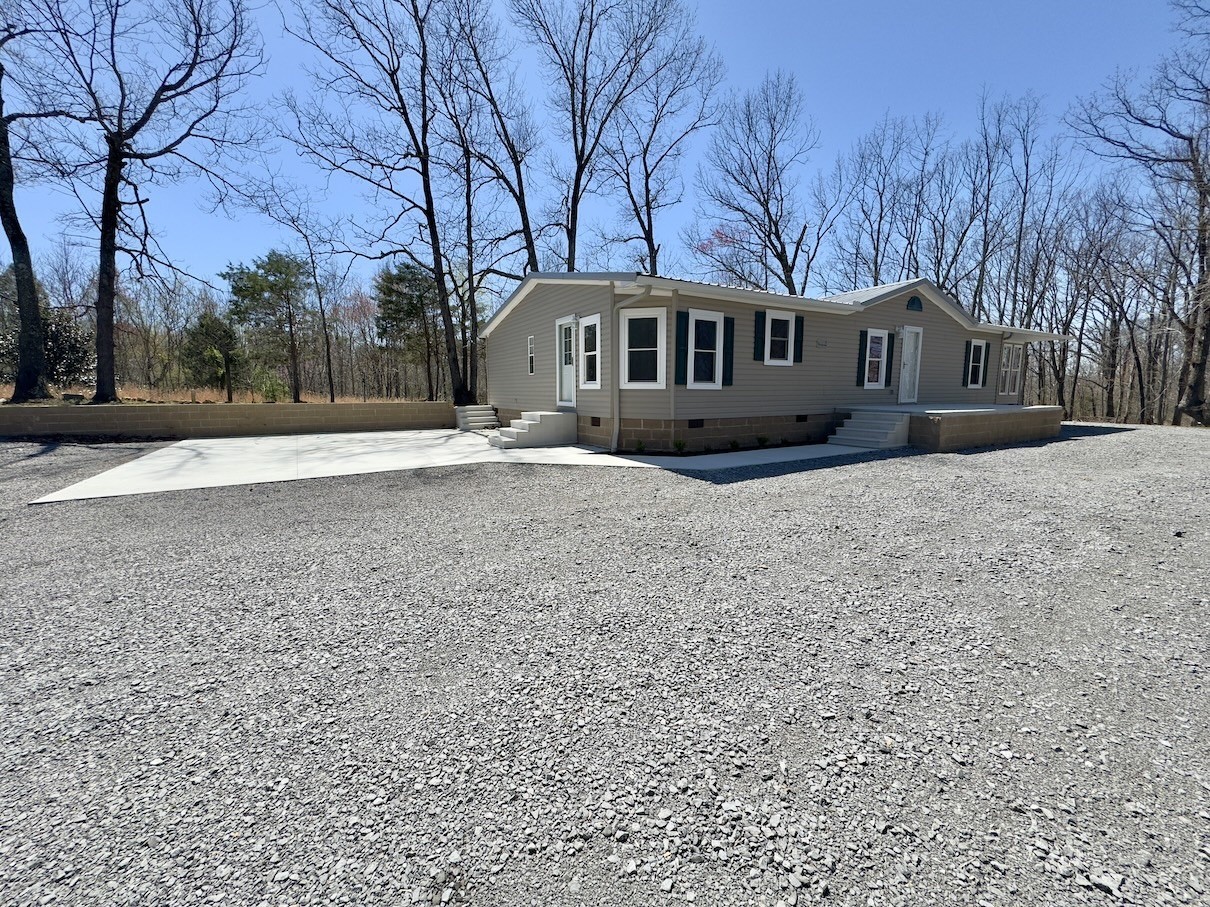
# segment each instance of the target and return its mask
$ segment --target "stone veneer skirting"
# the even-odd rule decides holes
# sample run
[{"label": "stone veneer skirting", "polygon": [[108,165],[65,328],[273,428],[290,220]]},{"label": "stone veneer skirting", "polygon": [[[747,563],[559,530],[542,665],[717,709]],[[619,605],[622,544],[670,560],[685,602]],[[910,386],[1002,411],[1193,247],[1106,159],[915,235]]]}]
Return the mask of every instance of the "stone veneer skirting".
[{"label": "stone veneer skirting", "polygon": [[398,403],[282,404],[185,404],[39,405],[0,406],[0,436],[26,437],[208,438],[213,437],[454,428],[455,420],[453,405],[442,402],[402,402]]},{"label": "stone veneer skirting", "polygon": [[909,440],[913,446],[932,452],[948,452],[976,447],[1017,443],[1056,437],[1060,434],[1063,412],[1060,406],[1034,406],[1011,410],[958,412],[912,414],[909,426]]}]

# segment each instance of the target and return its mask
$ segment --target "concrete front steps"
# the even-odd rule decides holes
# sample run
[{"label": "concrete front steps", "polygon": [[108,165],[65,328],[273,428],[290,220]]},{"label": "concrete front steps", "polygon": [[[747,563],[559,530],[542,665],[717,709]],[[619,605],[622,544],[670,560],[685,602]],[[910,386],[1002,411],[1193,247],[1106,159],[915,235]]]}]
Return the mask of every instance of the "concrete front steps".
[{"label": "concrete front steps", "polygon": [[495,408],[490,405],[468,405],[455,407],[456,425],[459,431],[473,431],[498,428],[499,424],[498,418]]},{"label": "concrete front steps", "polygon": [[859,411],[854,413],[834,434],[827,439],[827,443],[832,444],[873,449],[888,449],[906,446],[908,442],[909,424],[910,417],[908,413]]},{"label": "concrete front steps", "polygon": [[522,418],[512,420],[510,426],[500,428],[497,434],[489,436],[489,444],[501,448],[544,447],[574,444],[577,439],[577,418],[575,413],[541,412],[522,412]]}]

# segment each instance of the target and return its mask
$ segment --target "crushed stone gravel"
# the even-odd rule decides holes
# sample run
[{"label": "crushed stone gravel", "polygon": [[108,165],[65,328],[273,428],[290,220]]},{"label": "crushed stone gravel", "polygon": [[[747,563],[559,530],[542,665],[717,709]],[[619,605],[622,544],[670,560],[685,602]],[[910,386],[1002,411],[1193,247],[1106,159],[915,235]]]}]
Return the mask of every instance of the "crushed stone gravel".
[{"label": "crushed stone gravel", "polygon": [[0,904],[131,904],[832,905],[1206,904],[1210,880],[1210,700],[1206,686],[1210,564],[1210,431],[1068,426],[1059,442],[958,454],[874,456],[805,471],[771,467],[696,477],[660,471],[486,465],[30,506],[23,503],[156,446],[0,444],[0,532],[5,540],[0,637]]}]

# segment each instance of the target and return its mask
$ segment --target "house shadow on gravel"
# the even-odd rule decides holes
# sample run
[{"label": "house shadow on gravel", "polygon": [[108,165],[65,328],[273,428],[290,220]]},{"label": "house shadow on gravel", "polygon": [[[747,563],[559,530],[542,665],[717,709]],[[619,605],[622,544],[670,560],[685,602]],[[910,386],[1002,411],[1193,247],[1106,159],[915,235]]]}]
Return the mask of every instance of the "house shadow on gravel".
[{"label": "house shadow on gravel", "polygon": [[[934,455],[914,447],[906,447],[887,450],[873,450],[867,453],[846,455],[821,459],[795,461],[708,471],[669,467],[669,472],[717,485],[725,485],[754,480],[894,459]],[[1038,448],[1060,443],[1103,437],[1136,430],[1136,426],[1064,423],[1058,437],[1005,445],[990,445],[949,452],[958,455],[972,455],[1017,448]]]},{"label": "house shadow on gravel", "polygon": [[831,457],[711,470],[697,470],[685,468],[665,467],[666,471],[716,485],[725,485],[754,480],[829,469],[865,463],[927,455],[927,453],[916,448],[907,447],[887,450],[872,450],[866,453],[842,455]]}]

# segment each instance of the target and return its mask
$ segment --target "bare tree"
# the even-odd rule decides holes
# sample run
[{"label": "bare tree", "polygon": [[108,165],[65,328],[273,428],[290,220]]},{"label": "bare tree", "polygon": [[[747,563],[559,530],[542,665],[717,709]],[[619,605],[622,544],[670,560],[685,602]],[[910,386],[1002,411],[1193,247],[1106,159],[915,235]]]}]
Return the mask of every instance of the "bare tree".
[{"label": "bare tree", "polygon": [[[1184,354],[1178,380],[1178,400],[1172,416],[1173,425],[1188,417],[1196,424],[1210,424],[1210,403],[1207,399],[1207,371],[1210,360],[1210,6],[1197,0],[1179,0],[1172,5],[1182,17],[1181,27],[1186,39],[1184,46],[1159,63],[1146,84],[1137,87],[1127,75],[1119,73],[1100,94],[1079,102],[1068,118],[1073,128],[1088,140],[1092,152],[1139,167],[1149,174],[1161,196],[1182,198],[1184,203],[1175,208],[1166,205],[1152,223],[1157,236],[1170,245],[1172,256],[1184,273],[1190,293],[1169,295],[1169,315],[1182,332]],[[1171,239],[1184,229],[1184,220],[1195,236],[1189,256]]]},{"label": "bare tree", "polygon": [[93,403],[118,402],[114,358],[114,307],[120,251],[139,264],[167,263],[157,249],[147,215],[148,198],[140,188],[151,183],[176,180],[188,172],[216,175],[222,157],[251,141],[249,112],[235,105],[235,97],[262,63],[260,44],[244,0],[179,0],[166,4],[143,0],[29,0],[47,24],[45,66],[39,75],[49,97],[96,128],[61,129],[46,153],[75,184],[100,195],[95,209],[87,204],[88,217],[100,234],[96,308],[97,381]]},{"label": "bare tree", "polygon": [[[523,267],[511,270],[500,265],[489,266],[484,272],[515,278],[539,269],[538,242],[546,227],[534,221],[530,200],[530,174],[531,160],[539,146],[538,132],[515,76],[515,63],[497,21],[491,16],[489,0],[452,0],[445,9],[445,28],[453,39],[450,43],[451,55],[447,75],[442,81],[450,98],[459,93],[473,102],[469,109],[455,105],[454,119],[462,109],[477,110],[482,123],[474,142],[465,144],[464,148],[479,166],[488,172],[511,200],[517,215],[515,227],[502,236],[502,240],[517,236],[523,257]],[[451,123],[455,136],[467,133],[464,128]]]},{"label": "bare tree", "polygon": [[620,189],[625,200],[621,205],[627,234],[619,238],[622,243],[638,242],[640,270],[653,275],[660,272],[661,244],[657,241],[656,218],[664,209],[680,204],[683,195],[682,160],[688,140],[696,133],[713,125],[714,99],[725,70],[721,59],[696,31],[692,14],[684,7],[675,13],[653,51],[642,61],[639,89],[623,104],[603,147],[606,171],[612,185]]},{"label": "bare tree", "polygon": [[37,104],[26,94],[21,100],[28,102],[13,109],[8,109],[5,81],[10,63],[22,63],[21,45],[45,34],[45,27],[34,11],[22,4],[3,0],[0,4],[0,222],[10,245],[16,289],[16,304],[19,318],[17,370],[10,404],[50,398],[45,347],[45,334],[41,310],[38,304],[33,260],[28,240],[20,221],[15,201],[15,189],[17,181],[16,160],[22,156],[21,147],[27,140],[17,131],[21,125],[31,121],[66,117],[68,112],[51,106]]},{"label": "bare tree", "polygon": [[568,141],[569,160],[556,161],[553,175],[563,194],[559,212],[565,248],[564,264],[568,271],[576,270],[582,205],[599,177],[599,156],[616,116],[652,75],[645,65],[672,23],[684,15],[682,0],[511,0],[511,7],[518,26],[536,48],[554,84],[549,100],[556,127]]},{"label": "bare tree", "polygon": [[693,255],[724,279],[761,289],[775,284],[791,295],[803,294],[811,277],[810,268],[823,237],[817,229],[812,245],[812,226],[800,193],[805,163],[817,143],[817,133],[804,111],[804,98],[792,73],[778,72],[768,75],[756,89],[729,100],[721,112],[697,178],[698,220],[687,236]]},{"label": "bare tree", "polygon": [[315,73],[317,86],[324,86],[309,103],[289,96],[286,104],[294,120],[291,139],[303,153],[328,172],[348,176],[368,187],[379,198],[389,198],[400,207],[379,223],[358,225],[362,238],[374,251],[356,253],[376,258],[400,256],[430,272],[437,290],[447,365],[455,404],[460,405],[474,401],[475,389],[467,384],[461,365],[447,272],[440,178],[438,119],[442,116],[441,98],[435,86],[443,53],[441,42],[449,40],[433,0],[312,0],[301,4],[294,34],[316,51],[323,62],[322,71]]}]

